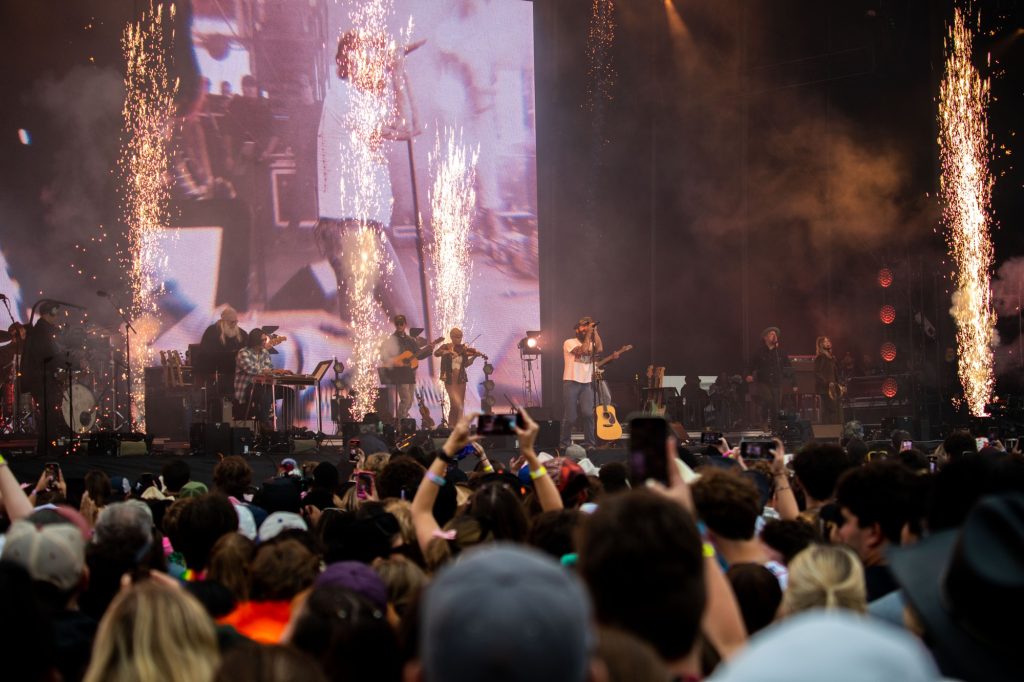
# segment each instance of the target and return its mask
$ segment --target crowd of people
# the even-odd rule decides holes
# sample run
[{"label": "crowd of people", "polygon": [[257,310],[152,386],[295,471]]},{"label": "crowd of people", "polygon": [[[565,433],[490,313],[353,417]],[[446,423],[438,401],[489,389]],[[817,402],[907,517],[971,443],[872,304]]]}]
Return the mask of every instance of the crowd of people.
[{"label": "crowd of people", "polygon": [[897,448],[870,453],[856,437],[836,444],[809,443],[789,458],[778,440],[768,458],[748,462],[724,441],[697,452],[668,439],[666,480],[632,484],[627,464],[594,465],[576,445],[553,455],[535,451],[538,426],[526,413],[517,429],[519,456],[505,463],[487,455],[464,416],[440,449],[360,453],[352,477],[343,477],[335,463],[283,460],[276,477],[258,483],[246,459],[232,455],[218,461],[211,485],[192,480],[187,458],[170,459],[159,476],[135,481],[90,471],[80,497],[70,494],[59,468],[48,467],[38,481],[20,483],[0,458],[3,519],[0,540],[0,641],[5,680],[268,680],[559,680],[855,680],[1019,679],[1016,621],[1024,591],[1024,458],[995,444],[978,451],[971,434],[954,432],[933,455]]}]

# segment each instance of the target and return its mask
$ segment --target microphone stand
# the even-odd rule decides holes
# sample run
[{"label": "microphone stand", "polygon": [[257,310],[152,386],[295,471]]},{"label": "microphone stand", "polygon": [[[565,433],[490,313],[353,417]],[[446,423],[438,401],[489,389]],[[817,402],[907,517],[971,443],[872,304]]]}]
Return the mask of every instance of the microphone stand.
[{"label": "microphone stand", "polygon": [[[98,292],[100,296],[108,300],[125,325],[125,355],[127,368],[126,377],[128,403],[127,416],[122,423],[116,430],[120,431],[126,424],[129,432],[134,431],[133,412],[133,385],[130,344],[130,333],[138,334],[132,325],[130,318],[123,308],[116,304],[111,294]],[[117,362],[115,357],[114,367],[116,375]],[[115,403],[115,414],[117,406]]]}]

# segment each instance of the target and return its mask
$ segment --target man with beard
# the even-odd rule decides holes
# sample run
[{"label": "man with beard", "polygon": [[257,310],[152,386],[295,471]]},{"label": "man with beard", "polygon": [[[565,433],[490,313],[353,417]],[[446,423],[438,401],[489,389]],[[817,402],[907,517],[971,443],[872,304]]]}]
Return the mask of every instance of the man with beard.
[{"label": "man with beard", "polygon": [[603,351],[603,344],[597,330],[597,324],[591,317],[587,316],[580,319],[575,328],[574,337],[566,340],[563,344],[564,369],[563,376],[563,391],[564,413],[561,429],[560,448],[566,448],[570,445],[573,425],[579,413],[582,412],[584,439],[583,448],[592,448],[597,445],[593,385],[594,356]]},{"label": "man with beard", "polygon": [[752,393],[754,400],[759,406],[759,414],[766,428],[778,414],[782,405],[782,392],[784,384],[796,390],[789,358],[780,348],[780,329],[773,326],[765,329],[761,334],[762,344],[750,361],[745,381],[752,386]]}]

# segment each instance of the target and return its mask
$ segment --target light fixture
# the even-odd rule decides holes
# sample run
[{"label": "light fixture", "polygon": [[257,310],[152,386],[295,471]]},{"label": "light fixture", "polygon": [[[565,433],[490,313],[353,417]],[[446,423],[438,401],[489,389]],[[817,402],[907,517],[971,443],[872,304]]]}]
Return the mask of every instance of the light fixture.
[{"label": "light fixture", "polygon": [[542,350],[540,344],[541,331],[537,330],[535,331],[527,331],[526,336],[519,341],[517,345],[522,356],[536,356],[541,354]]}]

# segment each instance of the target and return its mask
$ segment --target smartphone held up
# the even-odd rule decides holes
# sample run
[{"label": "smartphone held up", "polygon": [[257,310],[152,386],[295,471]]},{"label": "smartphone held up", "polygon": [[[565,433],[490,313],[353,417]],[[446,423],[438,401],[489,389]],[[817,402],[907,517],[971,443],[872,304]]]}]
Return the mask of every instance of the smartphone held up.
[{"label": "smartphone held up", "polygon": [[668,485],[668,458],[666,452],[666,447],[670,432],[668,422],[660,417],[643,416],[631,419],[630,426],[629,466],[632,485],[644,485],[647,480],[654,480]]}]

